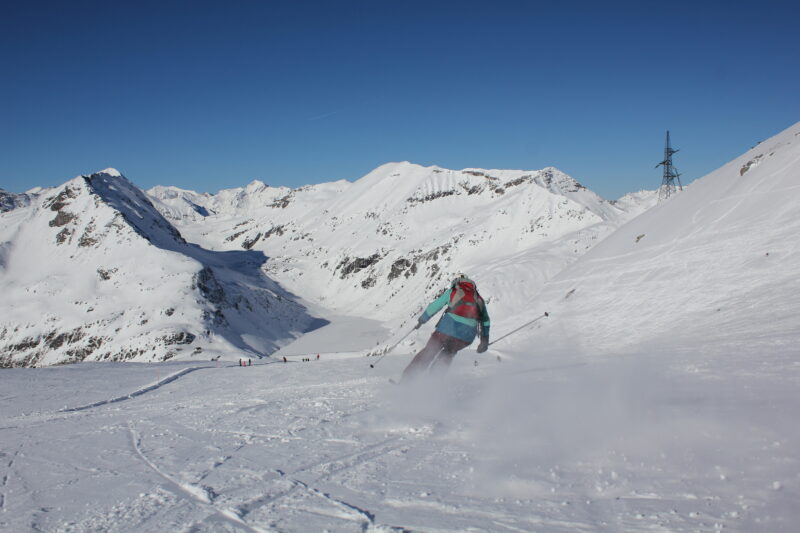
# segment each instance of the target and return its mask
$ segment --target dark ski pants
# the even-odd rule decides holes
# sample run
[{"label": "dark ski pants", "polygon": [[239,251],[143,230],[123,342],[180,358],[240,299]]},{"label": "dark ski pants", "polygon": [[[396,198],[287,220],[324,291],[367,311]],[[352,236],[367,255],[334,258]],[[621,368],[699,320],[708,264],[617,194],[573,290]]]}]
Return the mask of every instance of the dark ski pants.
[{"label": "dark ski pants", "polygon": [[425,347],[417,354],[403,372],[401,381],[407,381],[412,379],[429,369],[432,372],[445,372],[449,366],[457,352],[469,345],[469,343],[436,331],[431,336]]}]

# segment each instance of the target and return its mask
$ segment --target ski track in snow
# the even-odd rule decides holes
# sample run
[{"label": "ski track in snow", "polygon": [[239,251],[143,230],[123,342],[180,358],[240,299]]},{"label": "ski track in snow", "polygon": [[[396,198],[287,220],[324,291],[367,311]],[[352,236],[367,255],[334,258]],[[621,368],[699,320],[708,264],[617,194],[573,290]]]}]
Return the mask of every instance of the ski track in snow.
[{"label": "ski track in snow", "polygon": [[105,400],[98,401],[90,404],[71,408],[65,408],[58,411],[64,413],[77,412],[102,406],[104,405],[116,403],[136,398],[143,395],[156,390],[179,379],[184,376],[195,371],[210,368],[207,366],[199,366],[184,369],[168,376],[157,382],[124,395]]},{"label": "ski track in snow", "polygon": [[[39,450],[50,456],[44,435],[84,436],[89,458],[107,446],[115,458],[113,479],[136,479],[134,494],[119,493],[82,518],[80,510],[66,506],[60,523],[34,510],[47,505],[25,501],[50,493],[43,487],[4,501],[3,512],[16,515],[27,504],[38,527],[50,531],[124,531],[122,515],[136,531],[163,531],[164,524],[175,530],[209,532],[221,529],[251,532],[330,531],[334,532],[467,531],[517,532],[522,531],[715,531],[714,523],[737,532],[736,512],[745,517],[761,504],[757,492],[737,504],[731,495],[749,494],[746,487],[725,489],[725,480],[714,482],[659,457],[661,433],[656,422],[632,433],[656,431],[658,438],[641,458],[602,442],[639,421],[624,421],[568,436],[564,456],[559,452],[560,440],[550,441],[549,434],[574,417],[586,423],[580,409],[589,409],[589,418],[608,416],[593,396],[626,381],[613,375],[639,372],[639,366],[657,364],[657,359],[645,357],[541,357],[492,349],[476,368],[469,352],[458,358],[443,391],[386,386],[386,374],[396,375],[410,356],[387,356],[380,374],[370,371],[364,359],[243,368],[223,367],[172,382],[175,387],[143,396],[119,409],[83,410],[78,417],[55,418],[22,431],[37,436],[25,443],[27,470]],[[500,418],[517,419],[528,410],[503,414],[492,403],[527,390],[537,391],[526,427],[507,426]],[[644,374],[657,396],[666,395],[668,410],[704,408],[693,395],[679,395]],[[104,484],[102,470],[76,459],[72,474]],[[777,497],[794,495],[791,460],[781,490],[770,490]],[[737,479],[731,462],[722,457],[714,460],[728,478]],[[128,442],[134,463],[125,462],[114,446]],[[563,396],[576,396],[577,408],[561,412]],[[73,483],[66,477],[53,484],[54,496]],[[635,400],[662,410],[649,395]],[[597,451],[588,444],[602,435]],[[21,484],[36,488],[35,476]],[[163,501],[160,507],[148,507],[148,501]],[[174,497],[153,500],[165,491]],[[714,427],[693,427],[713,434]],[[127,438],[108,440],[120,433]]]},{"label": "ski track in snow", "polygon": [[[211,370],[215,368],[222,368],[207,365],[184,368],[151,384],[142,387],[123,395],[97,401],[84,405],[73,407],[65,407],[60,409],[53,413],[53,415],[79,412],[125,401],[134,399],[155,391],[191,373],[201,370]],[[48,413],[32,413],[19,415],[21,418],[27,418],[35,416],[46,417]],[[233,368],[239,366],[230,364],[224,367]],[[262,363],[256,366],[262,366],[268,364],[278,364],[277,363]]]},{"label": "ski track in snow", "polygon": [[[375,515],[368,511],[333,497],[329,494],[318,490],[298,480],[293,480],[293,482],[312,494],[321,498],[327,502],[331,502],[340,508],[355,521],[360,522],[362,531],[366,532],[375,525]],[[394,530],[401,528],[391,528]]]},{"label": "ski track in snow", "polygon": [[[22,443],[16,450],[5,465],[5,472],[0,483],[0,512],[5,512],[9,480],[15,461],[18,455],[23,448]],[[8,456],[0,451],[0,460]]]},{"label": "ski track in snow", "polygon": [[218,517],[234,525],[239,526],[253,533],[265,533],[265,530],[246,523],[238,513],[231,509],[218,509],[213,504],[213,499],[207,488],[179,481],[162,470],[146,457],[141,448],[141,438],[133,426],[129,427],[132,448],[136,455],[171,487],[176,494],[210,511],[213,513],[202,520],[206,521],[212,516]]},{"label": "ski track in snow", "polygon": [[[254,511],[290,495],[299,488],[303,489],[317,496],[323,497],[328,500],[347,507],[352,510],[358,509],[360,516],[367,517],[369,525],[374,525],[374,515],[353,505],[340,501],[312,486],[321,482],[330,479],[343,472],[352,469],[398,449],[401,446],[388,446],[398,441],[400,437],[393,437],[384,441],[362,448],[352,453],[345,454],[325,461],[315,462],[294,470],[289,475],[281,470],[277,471],[281,478],[289,479],[292,485],[289,489],[255,499],[238,506],[239,515],[245,517]],[[319,470],[326,471],[326,473],[315,477],[313,482],[305,482],[297,479],[298,475]]]}]

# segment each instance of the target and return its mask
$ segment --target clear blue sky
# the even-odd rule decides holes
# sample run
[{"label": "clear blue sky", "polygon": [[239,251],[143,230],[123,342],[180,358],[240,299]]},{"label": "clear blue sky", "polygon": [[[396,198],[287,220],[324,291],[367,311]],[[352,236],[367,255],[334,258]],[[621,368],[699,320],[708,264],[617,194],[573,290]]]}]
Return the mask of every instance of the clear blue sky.
[{"label": "clear blue sky", "polygon": [[260,179],[271,185],[295,186],[339,179],[354,180],[384,162],[404,160],[453,168],[560,168],[606,198],[658,185],[665,130],[670,129],[684,183],[705,174],[800,119],[800,1],[663,2],[345,1],[43,2],[6,2],[0,16],[0,187],[18,193],[34,186],[52,186],[78,175],[113,166],[144,189],[159,184],[210,192]]}]

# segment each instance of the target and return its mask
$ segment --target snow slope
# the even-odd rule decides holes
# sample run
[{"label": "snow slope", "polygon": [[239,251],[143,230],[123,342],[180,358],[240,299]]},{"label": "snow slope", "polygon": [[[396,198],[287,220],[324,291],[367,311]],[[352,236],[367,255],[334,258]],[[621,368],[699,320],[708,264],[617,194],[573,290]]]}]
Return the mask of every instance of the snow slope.
[{"label": "snow slope", "polygon": [[269,352],[316,324],[301,306],[259,270],[265,259],[261,253],[245,251],[214,253],[186,243],[176,229],[154,209],[148,197],[112,168],[89,176],[82,176],[36,197],[30,207],[16,209],[0,215],[0,289],[5,300],[0,315],[0,363],[4,366],[37,366],[86,360],[147,361],[167,360],[177,356],[204,359],[242,349],[252,356]]},{"label": "snow slope", "polygon": [[[794,125],[696,182],[684,192],[650,210],[624,226],[550,281],[537,299],[559,317],[559,322],[578,349],[615,350],[684,346],[721,353],[758,352],[764,357],[798,353],[797,337],[800,332],[800,188],[800,125]],[[559,342],[564,333],[554,330],[549,342]]]},{"label": "snow slope", "polygon": [[518,350],[494,349],[482,356],[461,352],[446,380],[425,382],[410,388],[389,386],[387,377],[397,377],[412,354],[396,353],[371,370],[364,358],[257,364],[246,368],[220,363],[86,364],[40,369],[11,369],[0,372],[0,440],[0,530],[86,533],[91,531],[298,532],[392,532],[535,531],[792,532],[800,518],[796,504],[800,488],[797,378],[753,380],[741,375],[753,365],[738,359],[727,374],[714,379],[679,371],[643,353],[627,358],[580,357],[574,354],[544,353],[540,344],[531,341]]}]

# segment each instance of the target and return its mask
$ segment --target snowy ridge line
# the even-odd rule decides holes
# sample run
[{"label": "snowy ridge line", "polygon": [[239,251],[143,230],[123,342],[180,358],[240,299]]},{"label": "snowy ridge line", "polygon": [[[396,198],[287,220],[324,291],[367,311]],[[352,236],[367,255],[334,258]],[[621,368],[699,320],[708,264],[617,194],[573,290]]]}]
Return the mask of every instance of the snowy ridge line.
[{"label": "snowy ridge line", "polygon": [[180,378],[194,371],[203,369],[212,368],[207,366],[198,366],[196,367],[189,367],[168,376],[155,383],[125,395],[77,407],[60,409],[58,412],[75,412],[89,409],[112,403],[116,403],[134,398],[155,390]]},{"label": "snowy ridge line", "polygon": [[204,507],[208,507],[212,514],[211,516],[219,516],[222,520],[244,528],[253,533],[267,533],[267,530],[252,526],[246,522],[233,509],[219,509],[212,504],[213,497],[205,487],[180,482],[160,469],[145,456],[140,447],[141,439],[134,427],[130,424],[129,429],[133,450],[140,459],[158,475],[166,481],[177,495],[181,496],[193,503]]}]

